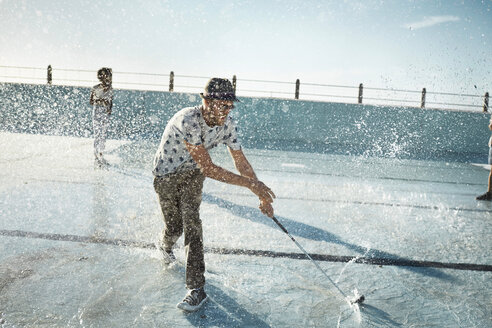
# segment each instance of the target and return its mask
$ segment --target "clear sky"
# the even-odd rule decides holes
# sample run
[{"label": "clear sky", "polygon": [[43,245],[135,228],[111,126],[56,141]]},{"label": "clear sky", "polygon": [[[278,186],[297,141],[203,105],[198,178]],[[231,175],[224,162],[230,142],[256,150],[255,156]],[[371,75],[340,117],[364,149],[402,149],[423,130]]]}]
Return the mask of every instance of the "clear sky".
[{"label": "clear sky", "polygon": [[393,1],[355,0],[300,1],[246,0],[237,1],[145,0],[82,1],[66,0],[0,0],[0,65],[45,67],[49,64],[59,68],[96,69],[102,66],[109,66],[118,71],[167,73],[172,70],[175,74],[230,77],[235,73],[239,78],[293,81],[297,78],[307,82],[364,86],[418,90],[425,86],[428,90],[482,94],[486,91],[492,92],[492,0]]}]

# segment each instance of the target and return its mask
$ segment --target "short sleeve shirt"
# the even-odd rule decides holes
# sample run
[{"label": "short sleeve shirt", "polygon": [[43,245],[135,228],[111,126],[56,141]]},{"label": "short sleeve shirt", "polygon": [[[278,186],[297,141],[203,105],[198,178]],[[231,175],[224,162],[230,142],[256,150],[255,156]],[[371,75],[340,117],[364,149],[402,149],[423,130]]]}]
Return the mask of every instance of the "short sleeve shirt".
[{"label": "short sleeve shirt", "polygon": [[208,150],[222,144],[226,145],[234,150],[240,150],[241,146],[237,134],[237,128],[234,120],[229,114],[223,126],[208,127],[202,115],[200,106],[183,108],[173,116],[168,123],[165,129],[158,149],[155,155],[153,165],[153,175],[159,177],[173,173],[196,169],[199,167],[191,156],[186,147],[184,141],[196,146],[202,145]]}]

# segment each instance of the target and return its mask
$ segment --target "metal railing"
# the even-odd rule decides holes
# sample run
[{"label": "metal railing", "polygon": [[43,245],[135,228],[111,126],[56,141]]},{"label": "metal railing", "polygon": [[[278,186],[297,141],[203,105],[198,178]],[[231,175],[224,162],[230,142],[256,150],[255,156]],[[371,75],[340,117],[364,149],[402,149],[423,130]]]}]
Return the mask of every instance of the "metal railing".
[{"label": "metal railing", "polygon": [[[489,108],[489,93],[485,91],[485,95],[427,91],[425,87],[421,90],[392,89],[388,88],[366,87],[361,83],[357,86],[301,82],[298,78],[294,82],[253,79],[237,79],[235,75],[231,79],[238,96],[251,97],[265,97],[348,103],[440,109],[457,110],[476,110],[488,112]],[[3,82],[68,85],[90,87],[98,83],[95,70],[54,68],[50,65],[46,68],[17,66],[0,66],[0,78]],[[176,75],[172,71],[169,74],[113,71],[113,88],[158,91],[181,92],[190,92],[195,93],[202,89],[209,78],[204,76]]]}]

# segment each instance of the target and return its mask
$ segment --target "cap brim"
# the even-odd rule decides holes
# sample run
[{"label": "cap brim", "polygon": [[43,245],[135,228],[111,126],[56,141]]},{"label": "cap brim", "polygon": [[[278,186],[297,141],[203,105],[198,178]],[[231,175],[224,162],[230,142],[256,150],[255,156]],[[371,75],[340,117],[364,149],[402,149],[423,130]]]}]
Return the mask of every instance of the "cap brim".
[{"label": "cap brim", "polygon": [[206,95],[205,95],[202,93],[200,93],[200,96],[201,98],[209,100],[209,99],[216,100],[225,100],[237,102],[242,102],[234,95],[235,96],[223,97],[217,97]]}]

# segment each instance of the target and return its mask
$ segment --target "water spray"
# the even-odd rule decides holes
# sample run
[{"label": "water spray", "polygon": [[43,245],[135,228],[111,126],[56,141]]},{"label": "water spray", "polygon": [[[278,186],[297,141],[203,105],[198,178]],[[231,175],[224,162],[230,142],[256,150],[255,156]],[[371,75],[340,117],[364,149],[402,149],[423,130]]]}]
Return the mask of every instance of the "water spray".
[{"label": "water spray", "polygon": [[[365,295],[359,294],[357,290],[354,290],[354,296],[349,298],[337,285],[319,265],[295,239],[287,230],[278,220],[274,215],[272,219],[289,237],[306,256],[316,267],[320,271],[323,273],[323,274],[337,290],[349,304],[351,306],[357,304],[362,304],[365,299]],[[145,178],[149,178],[146,176],[141,174],[135,173],[129,173],[124,170],[114,166],[111,167],[119,173],[138,179]]]},{"label": "water spray", "polygon": [[328,275],[319,265],[295,239],[287,230],[278,220],[274,215],[272,219],[290,238],[297,246],[308,258],[316,267],[320,271],[324,274],[324,275],[330,282],[338,291],[351,306],[355,304],[362,304],[365,299],[365,295],[359,294],[357,290],[354,291],[354,297],[350,298],[338,287]]}]

